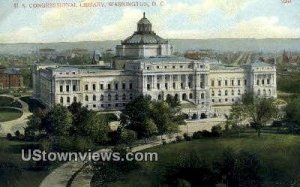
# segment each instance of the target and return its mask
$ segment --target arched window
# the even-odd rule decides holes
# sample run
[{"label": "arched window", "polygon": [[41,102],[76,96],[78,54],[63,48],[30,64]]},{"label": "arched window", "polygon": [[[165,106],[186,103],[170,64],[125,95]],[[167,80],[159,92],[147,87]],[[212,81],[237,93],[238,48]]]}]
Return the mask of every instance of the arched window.
[{"label": "arched window", "polygon": [[189,95],[189,99],[193,99],[193,94],[191,92]]},{"label": "arched window", "polygon": [[87,94],[85,97],[85,101],[89,101],[89,98]]},{"label": "arched window", "polygon": [[160,99],[161,101],[162,97],[159,93],[158,98],[159,101]]},{"label": "arched window", "polygon": [[63,97],[60,98],[60,103],[63,104]]},{"label": "arched window", "polygon": [[93,95],[93,101],[96,101],[96,95]]},{"label": "arched window", "polygon": [[101,95],[100,97],[100,101],[104,101],[104,95]]}]

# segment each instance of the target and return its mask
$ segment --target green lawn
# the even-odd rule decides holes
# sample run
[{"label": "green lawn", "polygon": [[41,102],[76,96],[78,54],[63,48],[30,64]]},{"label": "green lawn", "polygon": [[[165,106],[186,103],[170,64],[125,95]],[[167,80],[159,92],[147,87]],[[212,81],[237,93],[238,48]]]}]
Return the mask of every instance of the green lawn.
[{"label": "green lawn", "polygon": [[12,98],[4,96],[0,96],[0,107],[11,107],[22,108],[22,107],[21,103],[20,103]]},{"label": "green lawn", "polygon": [[205,139],[195,140],[188,142],[183,142],[174,144],[164,145],[146,150],[146,152],[159,152],[159,161],[154,163],[146,162],[148,163],[142,163],[142,168],[131,172],[126,176],[124,180],[109,184],[108,186],[126,186],[130,187],[141,186],[145,187],[150,186],[159,186],[159,180],[161,177],[161,168],[167,164],[172,163],[181,156],[193,151],[198,153],[206,160],[210,163],[216,159],[220,158],[222,151],[227,148],[231,148],[236,151],[245,150],[257,154],[260,161],[263,167],[262,172],[263,174],[264,186],[275,186],[275,183],[279,183],[279,186],[288,186],[288,182],[295,181],[299,184],[300,180],[300,136],[267,134],[262,134],[262,137],[258,138],[256,134],[252,133],[248,134],[243,134],[240,138],[236,137],[213,139]]},{"label": "green lawn", "polygon": [[[30,148],[33,149],[37,148],[37,144],[35,143],[25,142],[13,141],[9,141],[4,138],[0,138],[0,161],[1,163],[8,162],[13,163],[18,166],[21,170],[21,175],[19,175],[19,179],[14,179],[12,180],[16,181],[16,186],[29,187],[38,187],[41,182],[51,171],[57,165],[54,165],[46,169],[40,171],[36,171],[29,168],[35,164],[31,162],[24,162],[22,159],[21,154],[21,150]],[[0,182],[0,186],[2,186],[1,183],[1,179]]]},{"label": "green lawn", "polygon": [[22,116],[22,112],[18,110],[12,109],[0,108],[0,122],[2,122],[14,120],[20,118]]}]

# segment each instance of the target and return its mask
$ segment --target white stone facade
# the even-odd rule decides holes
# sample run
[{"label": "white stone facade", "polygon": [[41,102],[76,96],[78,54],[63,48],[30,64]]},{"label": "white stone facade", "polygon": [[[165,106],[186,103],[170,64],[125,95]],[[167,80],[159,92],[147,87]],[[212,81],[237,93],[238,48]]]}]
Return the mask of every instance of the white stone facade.
[{"label": "white stone facade", "polygon": [[[50,107],[52,107],[57,104],[68,106],[74,101],[79,102],[90,109],[100,111],[117,110],[122,110],[124,106],[135,98],[140,95],[148,95],[157,100],[164,100],[169,95],[174,96],[182,102],[183,111],[187,113],[194,118],[203,118],[221,115],[229,111],[224,111],[223,109],[239,101],[244,93],[251,92],[259,96],[270,97],[277,97],[276,88],[276,67],[259,61],[239,67],[227,66],[208,59],[199,60],[199,61],[176,57],[172,57],[169,50],[164,56],[156,53],[157,52],[148,49],[153,48],[154,44],[149,41],[147,45],[144,41],[133,45],[135,36],[128,39],[122,45],[125,52],[120,52],[121,46],[117,46],[117,58],[122,57],[121,53],[125,59],[124,67],[120,70],[114,69],[110,69],[99,66],[79,66],[43,67],[37,66],[34,75],[34,96]],[[139,23],[139,35],[148,34],[153,35],[149,22],[144,17]],[[156,46],[165,45],[171,50],[172,48],[165,40],[155,35],[159,40]],[[136,51],[131,53],[125,50],[135,47],[139,47]],[[137,53],[136,59],[127,60],[133,53]],[[147,58],[145,51],[155,57]],[[146,29],[150,33],[143,33]],[[142,48],[145,52],[139,52]]]}]

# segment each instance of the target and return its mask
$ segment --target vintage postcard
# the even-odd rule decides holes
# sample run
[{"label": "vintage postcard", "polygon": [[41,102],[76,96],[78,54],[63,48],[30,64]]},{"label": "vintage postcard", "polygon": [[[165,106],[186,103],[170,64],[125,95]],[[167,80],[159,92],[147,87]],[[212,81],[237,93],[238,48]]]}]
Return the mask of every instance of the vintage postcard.
[{"label": "vintage postcard", "polygon": [[0,0],[0,187],[95,187],[106,186],[155,187],[159,186],[178,187],[295,187],[300,185],[300,0],[294,0],[86,0]]}]

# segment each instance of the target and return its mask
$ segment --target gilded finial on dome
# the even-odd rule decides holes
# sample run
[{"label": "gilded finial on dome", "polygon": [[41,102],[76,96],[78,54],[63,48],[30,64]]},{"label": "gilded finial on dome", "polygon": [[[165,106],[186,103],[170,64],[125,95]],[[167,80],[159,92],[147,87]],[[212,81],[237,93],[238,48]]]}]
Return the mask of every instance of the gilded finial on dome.
[{"label": "gilded finial on dome", "polygon": [[143,12],[143,18],[146,18],[146,14],[147,13]]}]

